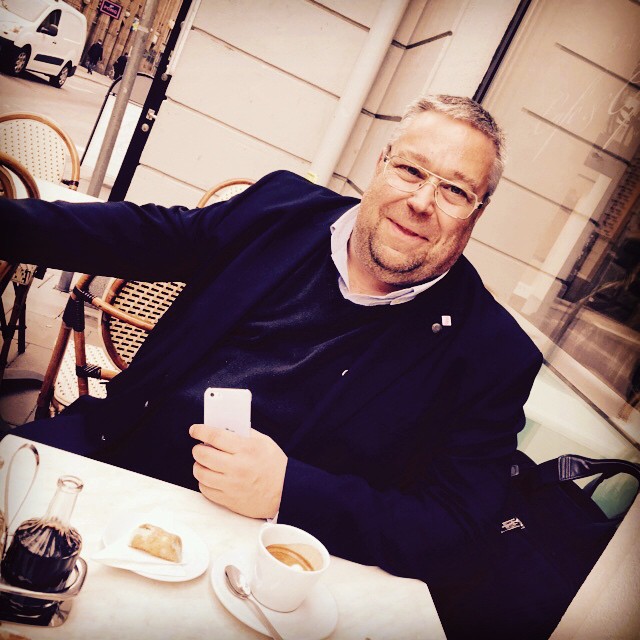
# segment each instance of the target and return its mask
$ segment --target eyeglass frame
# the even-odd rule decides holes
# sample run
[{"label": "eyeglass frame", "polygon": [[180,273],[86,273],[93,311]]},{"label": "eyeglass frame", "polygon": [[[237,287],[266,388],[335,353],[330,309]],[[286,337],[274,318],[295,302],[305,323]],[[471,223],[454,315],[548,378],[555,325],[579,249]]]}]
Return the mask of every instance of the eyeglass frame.
[{"label": "eyeglass frame", "polygon": [[[455,219],[466,220],[470,218],[476,210],[480,209],[486,202],[480,202],[476,193],[460,184],[447,179],[398,154],[391,155],[387,152],[383,156],[384,167],[383,172],[383,176],[388,185],[404,193],[414,193],[420,190],[428,183],[434,185],[434,197],[437,207],[446,215]],[[438,188],[442,182],[453,185],[473,195],[476,203],[467,216],[463,217],[456,216],[444,210],[440,204],[438,198]],[[417,184],[416,189],[405,190],[389,183],[387,176],[387,170],[389,166],[389,162],[393,157],[398,158],[428,174],[429,177],[422,182]],[[434,178],[438,180],[435,184],[432,180]]]}]

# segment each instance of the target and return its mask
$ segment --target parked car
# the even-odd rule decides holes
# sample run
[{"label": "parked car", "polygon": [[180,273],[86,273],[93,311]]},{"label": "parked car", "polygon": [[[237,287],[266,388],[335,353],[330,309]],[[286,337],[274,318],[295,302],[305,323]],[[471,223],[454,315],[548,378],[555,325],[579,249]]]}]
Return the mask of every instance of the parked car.
[{"label": "parked car", "polygon": [[81,57],[87,34],[87,23],[84,15],[61,0],[3,0],[0,4],[0,63],[4,71],[12,75],[17,75],[26,70],[48,75],[50,84],[58,88],[62,87],[68,77],[74,74]]}]

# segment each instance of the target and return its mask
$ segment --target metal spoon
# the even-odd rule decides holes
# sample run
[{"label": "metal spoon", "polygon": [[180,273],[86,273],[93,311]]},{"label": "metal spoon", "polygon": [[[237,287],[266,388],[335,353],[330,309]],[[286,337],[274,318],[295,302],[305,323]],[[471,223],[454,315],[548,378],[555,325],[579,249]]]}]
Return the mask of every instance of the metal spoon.
[{"label": "metal spoon", "polygon": [[241,571],[235,565],[227,565],[225,568],[225,573],[227,584],[232,593],[238,597],[245,600],[253,606],[254,611],[259,619],[265,626],[274,640],[284,640],[273,626],[252,594],[248,581]]}]

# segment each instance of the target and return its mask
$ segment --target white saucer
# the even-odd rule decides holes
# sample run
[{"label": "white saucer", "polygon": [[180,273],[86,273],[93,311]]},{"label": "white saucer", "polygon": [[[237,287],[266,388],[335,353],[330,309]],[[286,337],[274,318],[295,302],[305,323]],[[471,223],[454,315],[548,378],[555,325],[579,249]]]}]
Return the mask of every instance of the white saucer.
[{"label": "white saucer", "polygon": [[145,522],[150,522],[166,528],[181,537],[185,575],[165,575],[154,573],[152,568],[147,571],[122,568],[133,572],[145,577],[160,581],[173,582],[189,581],[201,575],[209,567],[210,555],[208,548],[200,536],[187,526],[176,520],[170,512],[159,513],[155,510],[148,515],[137,510],[129,510],[117,513],[108,524],[103,534],[103,543],[107,546]]},{"label": "white saucer", "polygon": [[[299,608],[289,613],[278,612],[262,607],[269,620],[285,640],[322,640],[331,634],[337,625],[338,611],[336,603],[330,591],[323,583],[319,582]],[[220,601],[231,614],[246,625],[263,634],[269,635],[265,627],[255,615],[250,604],[232,594],[226,582],[224,570],[227,565],[234,563],[248,578],[251,574],[253,563],[252,554],[243,554],[238,551],[232,551],[219,555],[214,562],[210,575],[213,588]]]}]

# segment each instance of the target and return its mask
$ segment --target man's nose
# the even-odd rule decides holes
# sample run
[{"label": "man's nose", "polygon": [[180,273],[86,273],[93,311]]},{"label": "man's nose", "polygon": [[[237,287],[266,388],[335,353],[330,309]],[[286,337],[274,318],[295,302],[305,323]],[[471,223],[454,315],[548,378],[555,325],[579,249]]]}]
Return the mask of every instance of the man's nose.
[{"label": "man's nose", "polygon": [[416,191],[411,193],[408,202],[409,206],[417,213],[431,213],[435,210],[436,204],[435,198],[437,183],[434,178],[430,178]]}]

